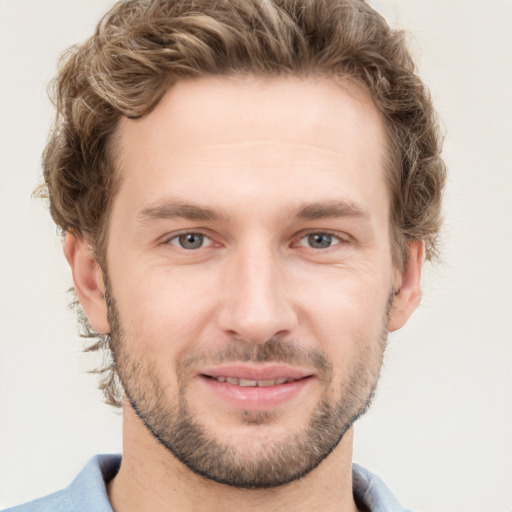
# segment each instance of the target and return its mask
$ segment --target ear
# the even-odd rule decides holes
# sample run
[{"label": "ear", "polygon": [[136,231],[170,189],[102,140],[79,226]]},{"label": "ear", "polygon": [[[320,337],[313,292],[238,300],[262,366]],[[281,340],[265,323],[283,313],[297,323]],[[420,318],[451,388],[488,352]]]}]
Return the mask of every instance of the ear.
[{"label": "ear", "polygon": [[109,333],[110,330],[107,318],[107,308],[105,298],[105,287],[103,277],[103,273],[97,261],[89,244],[85,238],[68,232],[65,239],[64,246],[64,254],[71,268],[75,291],[82,307],[93,329],[100,333]]},{"label": "ear", "polygon": [[397,272],[394,285],[394,294],[392,306],[388,322],[388,331],[392,332],[403,327],[420,303],[422,295],[421,288],[421,271],[424,258],[424,246],[422,242],[410,242],[408,246],[406,263],[402,272]]}]

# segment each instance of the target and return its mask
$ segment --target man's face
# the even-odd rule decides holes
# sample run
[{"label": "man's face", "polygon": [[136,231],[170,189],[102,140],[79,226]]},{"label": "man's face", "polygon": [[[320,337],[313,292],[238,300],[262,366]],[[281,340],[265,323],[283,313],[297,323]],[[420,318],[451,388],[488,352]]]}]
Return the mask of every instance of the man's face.
[{"label": "man's face", "polygon": [[132,407],[153,435],[191,469],[217,481],[244,487],[262,487],[284,484],[312,470],[327,456],[368,403],[379,375],[394,287],[398,278],[390,257],[389,196],[384,177],[385,146],[382,120],[372,103],[358,90],[323,80],[205,78],[181,83],[170,89],[156,109],[142,120],[123,120],[119,128],[118,155],[122,181],[112,209],[107,258],[112,346],[125,392]]}]

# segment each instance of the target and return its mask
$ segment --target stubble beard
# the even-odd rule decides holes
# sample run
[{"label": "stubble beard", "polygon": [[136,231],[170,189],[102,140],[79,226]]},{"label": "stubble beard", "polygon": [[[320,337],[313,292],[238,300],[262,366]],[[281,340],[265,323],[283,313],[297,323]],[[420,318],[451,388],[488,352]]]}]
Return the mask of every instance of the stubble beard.
[{"label": "stubble beard", "polygon": [[[221,352],[189,354],[177,363],[177,396],[171,399],[166,395],[154,371],[153,361],[125,348],[130,345],[119,321],[119,314],[114,299],[106,290],[110,329],[110,342],[115,368],[122,385],[126,398],[137,415],[155,439],[193,472],[215,482],[239,488],[260,489],[282,486],[305,476],[318,466],[336,447],[352,424],[367,411],[374,395],[387,342],[387,319],[389,315],[389,303],[384,319],[379,339],[363,345],[348,378],[344,379],[337,399],[333,385],[333,367],[324,354],[318,350],[304,351],[292,342],[275,337],[260,345],[233,341]],[[311,413],[309,421],[302,431],[283,439],[266,441],[260,450],[239,450],[227,440],[220,440],[207,430],[193,414],[186,397],[188,368],[204,360],[219,363],[225,361],[279,362],[315,368],[324,387],[323,397]],[[243,424],[264,428],[274,422],[273,412],[243,411],[240,419]]]}]

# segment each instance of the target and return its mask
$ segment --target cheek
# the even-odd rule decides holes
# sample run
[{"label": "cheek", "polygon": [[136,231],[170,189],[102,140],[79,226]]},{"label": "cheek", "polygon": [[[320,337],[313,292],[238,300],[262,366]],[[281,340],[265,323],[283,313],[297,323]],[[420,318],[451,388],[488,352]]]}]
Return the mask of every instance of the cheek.
[{"label": "cheek", "polygon": [[122,279],[122,273],[118,272],[116,278],[112,277],[114,292],[119,312],[121,326],[132,343],[144,348],[145,353],[167,359],[167,356],[174,358],[200,338],[200,334],[212,317],[214,294],[214,286],[204,274],[194,276],[194,272],[183,272],[167,267],[161,267],[138,273],[132,271],[130,279]]},{"label": "cheek", "polygon": [[301,324],[311,331],[311,335],[323,345],[323,349],[335,359],[347,360],[352,352],[359,350],[361,344],[370,345],[377,343],[381,337],[391,285],[383,280],[377,273],[368,271],[365,276],[360,272],[350,272],[345,269],[332,269],[323,276],[316,275],[301,287],[303,291],[299,307]]}]

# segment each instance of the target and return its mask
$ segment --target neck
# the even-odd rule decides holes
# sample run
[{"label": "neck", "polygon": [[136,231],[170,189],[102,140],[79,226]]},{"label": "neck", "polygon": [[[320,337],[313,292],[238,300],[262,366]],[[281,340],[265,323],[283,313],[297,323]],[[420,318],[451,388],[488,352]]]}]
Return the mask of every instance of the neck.
[{"label": "neck", "polygon": [[345,435],[335,450],[314,470],[304,477],[287,485],[268,489],[248,490],[217,483],[195,474],[179,461],[165,448],[157,442],[132,411],[125,409],[123,458],[119,472],[108,485],[109,498],[114,512],[212,512],[220,510],[224,512],[255,511],[262,512],[271,510],[277,512],[293,510],[297,512],[321,510],[327,512],[357,512],[352,492],[352,451],[353,433],[351,428]]}]

